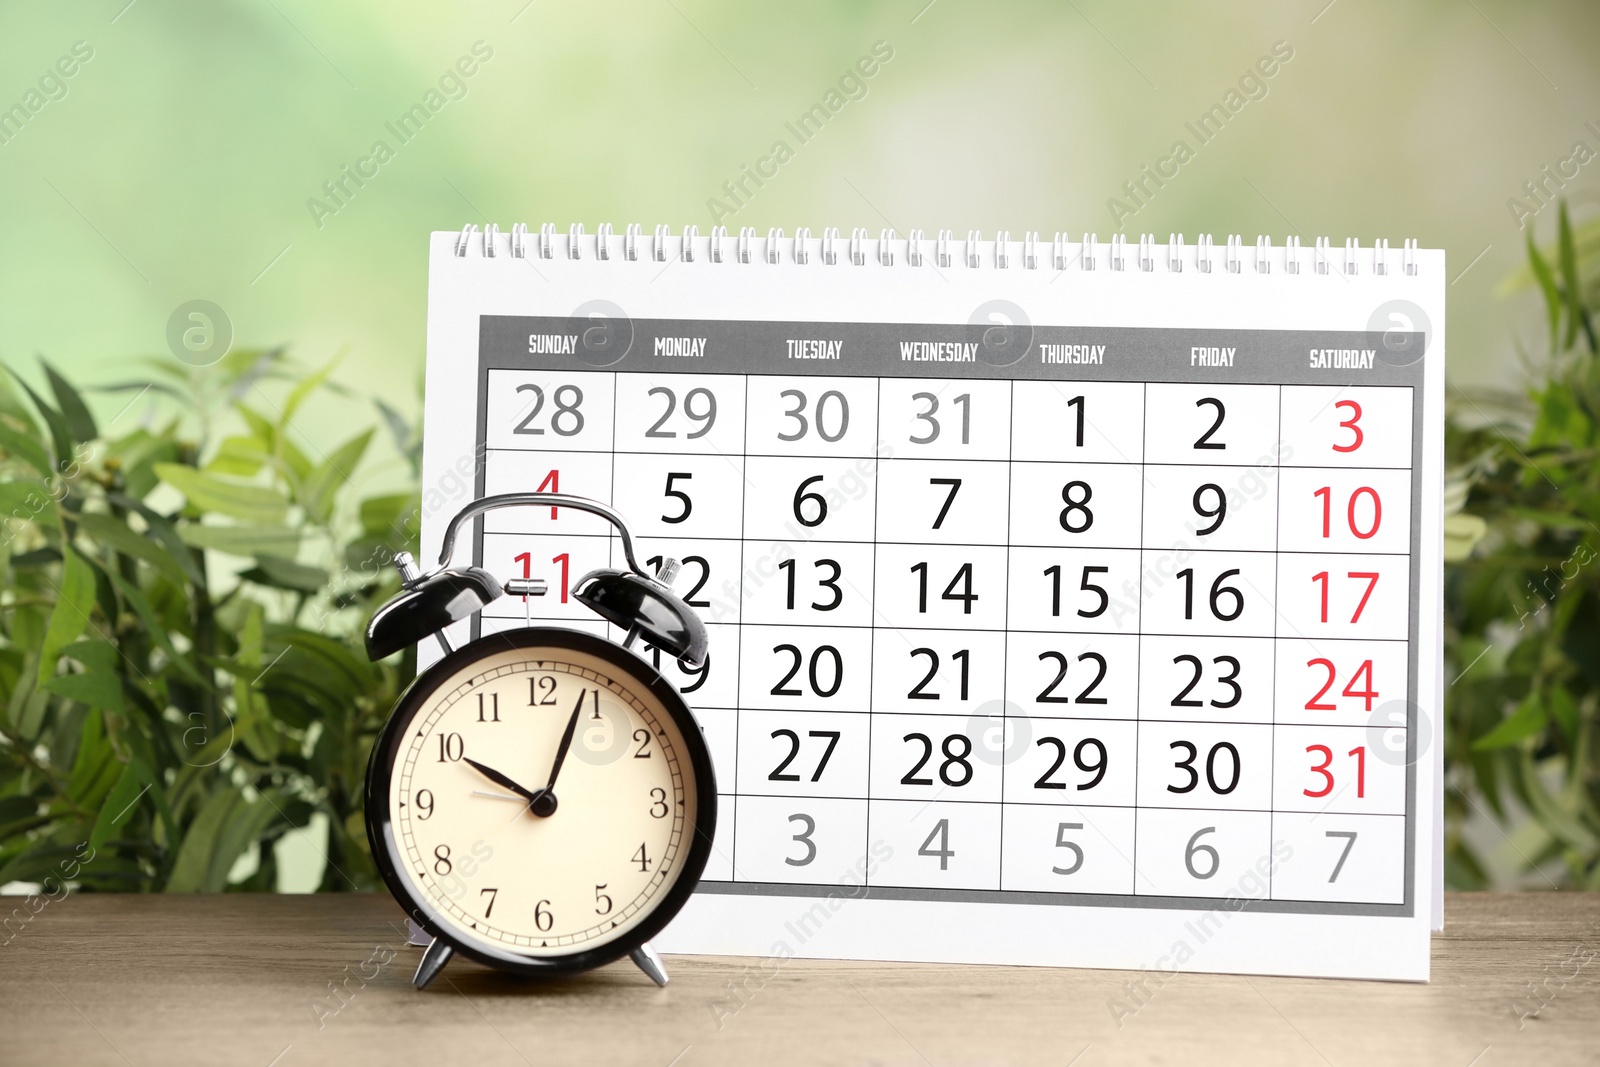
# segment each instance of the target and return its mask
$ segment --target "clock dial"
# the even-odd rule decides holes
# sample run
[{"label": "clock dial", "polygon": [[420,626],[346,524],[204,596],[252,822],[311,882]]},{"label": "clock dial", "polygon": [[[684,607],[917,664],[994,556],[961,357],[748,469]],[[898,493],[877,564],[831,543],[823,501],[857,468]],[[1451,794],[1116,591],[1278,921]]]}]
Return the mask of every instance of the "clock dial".
[{"label": "clock dial", "polygon": [[605,948],[650,919],[687,869],[698,817],[696,768],[679,724],[658,693],[623,664],[627,653],[603,657],[551,642],[480,655],[444,678],[417,705],[390,745],[389,824],[383,831],[394,876],[460,941],[492,956],[556,957]]}]

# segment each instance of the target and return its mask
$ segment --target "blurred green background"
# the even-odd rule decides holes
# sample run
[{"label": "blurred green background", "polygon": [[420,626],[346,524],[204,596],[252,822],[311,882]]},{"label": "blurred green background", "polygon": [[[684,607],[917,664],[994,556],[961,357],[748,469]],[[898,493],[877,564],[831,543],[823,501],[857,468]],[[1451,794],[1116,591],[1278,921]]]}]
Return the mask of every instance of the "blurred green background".
[{"label": "blurred green background", "polygon": [[[1114,230],[1107,202],[1181,136],[1280,40],[1294,53],[1250,104],[1124,227],[1127,233],[1255,234],[1405,239],[1449,250],[1450,371],[1456,383],[1507,383],[1519,330],[1536,336],[1538,308],[1495,301],[1496,284],[1522,262],[1522,235],[1507,201],[1560,162],[1600,124],[1600,6],[1590,2],[1308,0],[1302,3],[974,3],[960,0],[762,5],[686,0],[562,4],[546,0],[473,0],[445,5],[311,0],[98,0],[92,3],[7,5],[0,13],[0,109],[18,102],[80,40],[94,55],[0,150],[0,358],[29,367],[42,352],[80,383],[113,376],[127,354],[164,351],[167,316],[187,299],[211,299],[231,316],[238,344],[290,343],[309,362],[348,347],[340,377],[409,410],[417,405],[425,313],[426,232],[474,222],[638,223],[711,226],[709,201],[880,39],[895,53],[867,88],[731,219],[729,226],[853,226],[1054,233]],[[402,146],[384,130],[479,40],[494,54],[414,140]],[[383,138],[396,157],[319,228],[306,202]],[[1594,187],[1600,163],[1589,163],[1568,192]]]},{"label": "blurred green background", "polygon": [[[364,563],[409,540],[424,341],[427,231],[496,222],[670,225],[1009,231],[1245,235],[1418,240],[1449,252],[1450,520],[1458,525],[1447,606],[1447,878],[1456,887],[1600,886],[1600,572],[1600,376],[1592,320],[1599,301],[1600,4],[1492,1],[1183,4],[903,2],[777,6],[667,0],[571,5],[510,0],[432,6],[308,0],[100,1],[0,7],[0,360],[41,395],[0,392],[0,491],[9,509],[59,478],[77,444],[102,439],[87,473],[0,543],[0,885],[37,885],[91,845],[105,854],[81,880],[96,889],[352,889],[376,884],[360,826],[358,786],[366,750],[410,664],[368,665],[355,654],[362,621],[391,591]],[[200,298],[225,309],[237,355],[202,374],[172,358],[166,332],[175,308]],[[821,132],[801,145],[788,128],[876,46],[891,57]],[[783,138],[796,154],[742,206],[722,190]],[[1123,190],[1182,138],[1196,154],[1142,205]],[[1203,147],[1187,127],[1233,90],[1249,100]],[[272,538],[228,547],[212,519],[257,520],[264,507]],[[433,90],[441,107],[404,143],[389,127]],[[365,457],[352,486],[316,474],[328,454]],[[155,377],[168,385],[137,402],[94,385]],[[1578,237],[1555,249],[1557,193],[1568,199]],[[1547,249],[1548,274],[1528,272],[1530,230]],[[335,199],[323,186],[364,165],[368,176]],[[329,386],[305,377],[339,359]],[[1249,74],[1269,54],[1279,59],[1270,78]]]}]

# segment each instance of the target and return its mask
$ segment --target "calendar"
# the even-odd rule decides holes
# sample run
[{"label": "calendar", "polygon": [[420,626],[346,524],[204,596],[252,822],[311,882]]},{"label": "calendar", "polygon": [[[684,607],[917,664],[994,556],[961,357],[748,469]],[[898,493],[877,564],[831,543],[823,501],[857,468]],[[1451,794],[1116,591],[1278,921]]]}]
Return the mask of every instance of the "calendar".
[{"label": "calendar", "polygon": [[[712,857],[695,897],[658,941],[664,951],[849,958],[1426,979],[1430,930],[1439,914],[1443,252],[1358,244],[1067,239],[821,234],[556,230],[432,235],[424,470],[424,553],[435,553],[448,515],[472,496],[544,489],[596,498],[628,518],[648,566],[680,560],[676,590],[708,623],[710,658],[696,669],[641,649],[693,706],[713,753],[720,807]],[[589,570],[622,564],[611,528],[587,514],[540,507],[480,518],[470,560],[501,577],[548,577],[548,597],[501,598],[455,634],[462,641],[533,623],[607,632],[567,591]],[[573,759],[621,759],[628,743],[599,725],[575,741]]]}]

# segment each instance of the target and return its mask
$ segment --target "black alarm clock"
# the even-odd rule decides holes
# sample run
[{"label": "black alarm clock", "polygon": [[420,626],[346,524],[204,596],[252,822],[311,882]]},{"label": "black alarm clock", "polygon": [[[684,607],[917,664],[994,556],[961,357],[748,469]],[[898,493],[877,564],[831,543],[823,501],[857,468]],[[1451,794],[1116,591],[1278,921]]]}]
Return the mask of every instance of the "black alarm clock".
[{"label": "black alarm clock", "polygon": [[[422,989],[456,953],[500,969],[535,976],[565,976],[628,956],[660,986],[668,976],[648,941],[675,916],[696,886],[709,856],[716,817],[716,791],[710,754],[697,722],[677,689],[631,647],[639,639],[695,669],[707,656],[707,630],[694,611],[669,590],[679,565],[666,559],[655,576],[638,566],[626,522],[605,504],[563,494],[523,493],[483,497],[457,513],[447,526],[437,569],[421,575],[408,553],[394,558],[405,588],[373,616],[365,637],[368,656],[375,661],[432,636],[446,652],[402,694],[372,750],[366,782],[366,824],[374,858],[386,884],[417,926],[433,937],[412,981]],[[547,585],[537,578],[499,581],[483,568],[449,566],[461,525],[490,510],[520,506],[568,507],[600,516],[617,528],[628,570],[595,570],[579,579],[569,595],[626,633],[621,643],[565,627],[537,625],[495,633],[453,649],[443,631],[504,595],[543,596]]]}]

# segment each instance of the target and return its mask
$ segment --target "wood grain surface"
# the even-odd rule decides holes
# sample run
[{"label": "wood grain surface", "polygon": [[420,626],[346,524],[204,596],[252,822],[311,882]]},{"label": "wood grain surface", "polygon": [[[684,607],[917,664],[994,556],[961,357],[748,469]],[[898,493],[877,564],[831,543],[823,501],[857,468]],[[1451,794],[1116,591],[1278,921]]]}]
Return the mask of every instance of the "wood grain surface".
[{"label": "wood grain surface", "polygon": [[[304,1064],[641,1065],[645,1067],[804,1064],[1175,1064],[1371,1065],[1393,1063],[1482,1067],[1600,1063],[1600,895],[1460,895],[1447,898],[1447,930],[1433,941],[1433,981],[1427,985],[1203,975],[1147,978],[1141,992],[1134,972],[670,957],[672,985],[659,991],[626,962],[561,984],[532,984],[457,959],[425,993],[408,984],[420,951],[406,946],[399,910],[386,896],[73,896],[7,925],[0,951],[0,1062],[9,1065],[188,1064],[293,1067]],[[5,897],[5,913],[24,902]]]}]

